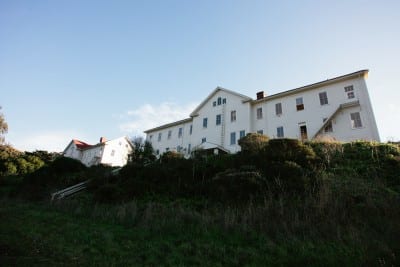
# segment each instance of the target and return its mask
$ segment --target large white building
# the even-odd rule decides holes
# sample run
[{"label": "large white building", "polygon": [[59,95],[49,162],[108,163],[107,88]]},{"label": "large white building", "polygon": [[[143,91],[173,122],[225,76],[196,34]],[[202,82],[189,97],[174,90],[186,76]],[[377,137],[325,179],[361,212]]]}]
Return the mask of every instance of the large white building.
[{"label": "large white building", "polygon": [[126,165],[129,155],[133,149],[133,145],[127,137],[121,137],[116,139],[110,140],[106,140],[106,138],[102,137],[98,144],[90,145],[82,141],[74,139],[69,143],[63,152],[63,156],[72,158],[76,159],[80,161],[87,166],[99,165],[100,164],[106,165],[114,167],[120,167]]},{"label": "large white building", "polygon": [[272,95],[266,97],[263,92],[258,92],[256,99],[222,88],[218,87],[191,113],[189,118],[164,125],[145,131],[147,137],[158,155],[168,151],[178,151],[188,156],[194,149],[200,148],[207,149],[218,148],[234,154],[239,151],[238,139],[249,133],[261,133],[273,138],[294,138],[302,140],[310,140],[324,136],[329,136],[339,141],[370,140],[379,141],[379,136],[367,88],[366,81],[368,70],[363,70]]}]

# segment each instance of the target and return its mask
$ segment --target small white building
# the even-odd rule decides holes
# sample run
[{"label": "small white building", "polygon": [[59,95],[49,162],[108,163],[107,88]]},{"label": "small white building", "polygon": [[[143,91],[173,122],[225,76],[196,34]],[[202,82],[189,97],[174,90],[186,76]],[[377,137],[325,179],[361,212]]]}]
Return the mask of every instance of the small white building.
[{"label": "small white building", "polygon": [[271,138],[293,138],[303,140],[310,140],[328,135],[330,139],[346,142],[357,140],[363,140],[380,141],[378,132],[366,84],[368,70],[359,71],[265,97],[264,92],[258,92],[256,99],[222,88],[218,87],[191,113],[189,118],[144,131],[147,135],[146,139],[150,142],[158,155],[171,150],[181,152],[187,156],[196,148],[210,149],[217,148],[233,153],[237,152],[241,149],[237,141],[248,133],[261,133],[267,135]]},{"label": "small white building", "polygon": [[74,139],[70,142],[63,152],[63,156],[72,158],[76,159],[80,161],[85,165],[89,167],[90,166],[102,164],[114,167],[121,167],[127,164],[129,154],[132,153],[133,145],[127,137],[121,137],[116,139],[110,140],[106,140],[103,136],[99,143],[94,145],[90,145],[84,142]]}]

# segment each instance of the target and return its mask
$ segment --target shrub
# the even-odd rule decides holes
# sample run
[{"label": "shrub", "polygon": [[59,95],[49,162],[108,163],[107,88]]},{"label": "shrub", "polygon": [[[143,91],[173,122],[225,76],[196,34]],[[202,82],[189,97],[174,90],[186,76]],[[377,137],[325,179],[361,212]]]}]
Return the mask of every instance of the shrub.
[{"label": "shrub", "polygon": [[263,150],[267,145],[269,140],[268,136],[256,133],[248,133],[246,136],[238,140],[238,144],[240,145],[242,153],[244,154],[248,154],[252,155],[257,154]]},{"label": "shrub", "polygon": [[94,199],[96,202],[103,203],[114,203],[122,201],[121,192],[121,191],[120,187],[114,184],[105,184],[97,189],[94,194]]},{"label": "shrub", "polygon": [[289,161],[294,162],[299,165],[305,168],[312,168],[314,162],[315,164],[316,155],[310,146],[308,146],[300,141],[296,139],[271,139],[268,143],[264,150],[264,158],[269,162],[280,162]]},{"label": "shrub", "polygon": [[209,190],[210,190],[210,194],[214,199],[222,202],[235,203],[244,203],[252,199],[258,198],[265,192],[266,184],[264,179],[259,172],[255,171],[244,171],[232,169],[227,170],[216,174],[216,176],[212,179]]}]

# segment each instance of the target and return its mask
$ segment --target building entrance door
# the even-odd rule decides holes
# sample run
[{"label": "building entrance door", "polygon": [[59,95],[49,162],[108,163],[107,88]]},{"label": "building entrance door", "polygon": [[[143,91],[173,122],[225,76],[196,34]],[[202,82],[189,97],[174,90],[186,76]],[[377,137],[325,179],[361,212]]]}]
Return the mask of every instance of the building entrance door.
[{"label": "building entrance door", "polygon": [[301,140],[304,141],[308,139],[307,130],[307,129],[306,125],[301,125],[300,128],[300,132]]}]

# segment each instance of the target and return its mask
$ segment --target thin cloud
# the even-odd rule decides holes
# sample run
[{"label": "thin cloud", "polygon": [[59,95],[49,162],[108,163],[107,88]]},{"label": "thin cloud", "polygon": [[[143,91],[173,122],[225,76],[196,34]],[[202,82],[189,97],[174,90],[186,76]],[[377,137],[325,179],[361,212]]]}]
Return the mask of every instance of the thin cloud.
[{"label": "thin cloud", "polygon": [[143,136],[145,130],[186,118],[188,118],[190,113],[197,107],[197,103],[191,103],[183,106],[175,103],[169,102],[164,102],[159,105],[155,105],[147,104],[143,105],[138,108],[133,110],[127,111],[124,117],[126,121],[120,124],[119,127],[122,132],[132,134],[138,136]]},{"label": "thin cloud", "polygon": [[51,152],[62,152],[68,144],[73,138],[83,138],[82,135],[69,131],[45,131],[47,132],[30,133],[29,136],[16,136],[10,135],[7,141],[18,149],[22,151],[26,151],[45,150]]}]

